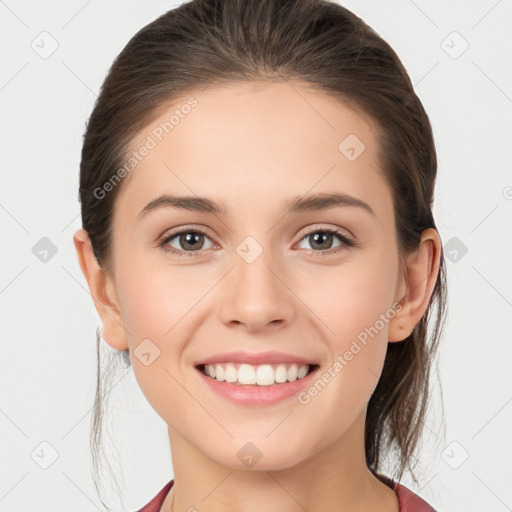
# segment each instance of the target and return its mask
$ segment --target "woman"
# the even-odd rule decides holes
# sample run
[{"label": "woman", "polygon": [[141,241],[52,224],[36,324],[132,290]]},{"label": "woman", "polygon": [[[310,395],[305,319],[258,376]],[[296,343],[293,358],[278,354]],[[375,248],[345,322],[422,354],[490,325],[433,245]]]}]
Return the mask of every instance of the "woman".
[{"label": "woman", "polygon": [[[166,13],[134,35],[112,65],[86,128],[79,184],[83,227],[73,236],[79,262],[102,320],[104,341],[129,357],[140,389],[168,426],[174,477],[141,511],[323,510],[392,512],[435,510],[399,482],[405,469],[413,470],[413,455],[422,431],[428,398],[430,365],[439,341],[446,299],[445,270],[441,241],[431,212],[437,167],[431,124],[396,53],[369,26],[345,8],[324,0],[194,0]],[[393,448],[397,458],[393,477],[380,473],[386,448]],[[436,300],[439,308],[430,340],[427,335],[427,321]],[[102,396],[98,386],[94,436],[99,436]]]}]

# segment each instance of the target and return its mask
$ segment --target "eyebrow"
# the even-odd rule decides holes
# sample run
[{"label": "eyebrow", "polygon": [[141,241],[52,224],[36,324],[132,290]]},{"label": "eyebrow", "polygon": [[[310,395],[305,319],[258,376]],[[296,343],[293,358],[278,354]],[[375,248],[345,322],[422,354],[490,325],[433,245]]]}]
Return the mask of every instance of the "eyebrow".
[{"label": "eyebrow", "polygon": [[[283,203],[282,208],[283,215],[311,211],[315,211],[340,207],[354,207],[359,208],[376,218],[376,214],[369,204],[358,198],[342,193],[321,193],[307,196],[296,196],[289,199]],[[151,212],[163,208],[174,208],[213,214],[227,215],[225,204],[223,202],[219,203],[205,197],[191,196],[179,196],[164,194],[153,200],[146,205],[137,216],[137,221],[139,221]]]}]

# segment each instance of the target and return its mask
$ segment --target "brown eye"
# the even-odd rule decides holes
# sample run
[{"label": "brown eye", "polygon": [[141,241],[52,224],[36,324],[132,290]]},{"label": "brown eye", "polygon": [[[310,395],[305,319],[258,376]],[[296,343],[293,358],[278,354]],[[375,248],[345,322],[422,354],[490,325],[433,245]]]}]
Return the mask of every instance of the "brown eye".
[{"label": "brown eye", "polygon": [[[213,247],[213,243],[211,243],[211,239],[205,233],[200,230],[194,230],[190,229],[188,230],[183,230],[172,234],[163,239],[159,244],[164,250],[181,256],[187,254],[189,257],[194,255],[190,253],[198,252],[202,249],[207,249]],[[210,241],[210,247],[204,247],[205,241]],[[175,246],[177,242],[178,247]]]},{"label": "brown eye", "polygon": [[194,232],[187,232],[189,233],[179,235],[179,241],[182,247],[186,250],[197,250],[201,247],[204,242],[204,235],[200,233]]},{"label": "brown eye", "polygon": [[[340,232],[335,230],[327,229],[317,229],[306,234],[301,241],[307,240],[310,245],[312,251],[320,255],[333,255],[356,245],[355,241],[354,241]],[[333,245],[336,239],[340,240],[337,245]]]},{"label": "brown eye", "polygon": [[313,234],[308,235],[308,239],[312,247],[312,248],[322,250],[330,249],[333,243],[333,238],[334,238],[332,233],[324,232],[325,231],[320,231]]}]

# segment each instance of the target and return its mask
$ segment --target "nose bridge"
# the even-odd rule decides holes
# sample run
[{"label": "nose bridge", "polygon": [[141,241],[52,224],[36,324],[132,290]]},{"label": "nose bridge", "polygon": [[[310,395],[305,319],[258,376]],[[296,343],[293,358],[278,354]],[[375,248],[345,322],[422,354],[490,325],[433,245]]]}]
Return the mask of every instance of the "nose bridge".
[{"label": "nose bridge", "polygon": [[222,303],[221,314],[223,322],[228,323],[232,322],[245,324],[249,329],[259,329],[270,323],[278,321],[289,321],[293,313],[293,306],[289,291],[285,284],[286,280],[282,266],[273,251],[270,241],[270,236],[260,237],[261,243],[254,236],[247,236],[236,248],[233,254],[233,269],[225,284],[226,288]]}]

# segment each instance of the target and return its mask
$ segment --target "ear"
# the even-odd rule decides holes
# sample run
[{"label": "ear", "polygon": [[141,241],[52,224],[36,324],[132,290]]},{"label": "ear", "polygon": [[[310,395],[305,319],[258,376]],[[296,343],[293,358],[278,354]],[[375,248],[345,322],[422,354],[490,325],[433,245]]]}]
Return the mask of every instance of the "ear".
[{"label": "ear", "polygon": [[124,350],[128,348],[127,333],[124,326],[120,312],[119,303],[112,277],[101,268],[93,252],[91,243],[87,232],[81,228],[75,232],[73,239],[80,267],[86,280],[97,311],[101,318],[103,326],[102,331],[103,339],[113,348],[119,350]]},{"label": "ear", "polygon": [[419,248],[407,257],[406,268],[400,278],[400,287],[403,291],[405,279],[405,294],[402,292],[397,295],[397,301],[402,307],[389,323],[388,342],[397,342],[402,341],[410,335],[423,316],[427,308],[438,276],[442,249],[442,244],[438,233],[434,228],[429,228],[422,233]]}]

